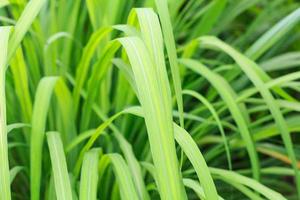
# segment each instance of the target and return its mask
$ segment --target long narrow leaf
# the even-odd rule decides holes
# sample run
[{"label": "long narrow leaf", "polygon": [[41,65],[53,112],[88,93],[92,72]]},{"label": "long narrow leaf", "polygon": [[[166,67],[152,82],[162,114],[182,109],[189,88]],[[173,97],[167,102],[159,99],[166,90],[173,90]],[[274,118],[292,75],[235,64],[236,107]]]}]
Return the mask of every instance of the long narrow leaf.
[{"label": "long narrow leaf", "polygon": [[159,16],[162,26],[162,31],[163,33],[170,64],[171,68],[172,78],[174,86],[177,103],[177,105],[180,115],[180,122],[181,126],[184,126],[183,111],[183,107],[182,92],[181,83],[177,58],[176,46],[172,27],[169,11],[167,3],[167,0],[155,0],[156,7],[158,11]]},{"label": "long narrow leaf", "polygon": [[0,83],[0,161],[1,165],[0,170],[0,195],[1,199],[6,200],[11,200],[10,187],[9,165],[8,156],[7,133],[6,110],[6,106],[5,83],[5,79],[6,67],[8,47],[8,42],[10,30],[10,27],[0,27]]},{"label": "long narrow leaf", "polygon": [[57,77],[46,77],[41,80],[37,90],[33,110],[31,135],[30,152],[30,176],[31,200],[40,200],[40,193],[42,162],[42,152],[45,132],[46,124],[46,120],[50,101],[56,81],[58,80]]},{"label": "long narrow leaf", "polygon": [[80,200],[83,200],[87,199],[92,200],[96,200],[97,198],[97,194],[98,174],[98,165],[100,153],[99,155],[99,149],[93,149],[86,153],[85,154],[83,161],[81,172],[80,189]]},{"label": "long narrow leaf", "polygon": [[142,40],[137,37],[128,37],[119,39],[126,51],[133,69],[135,79],[138,90],[138,96],[145,114],[145,120],[148,131],[152,155],[155,166],[157,169],[159,183],[161,196],[162,199],[186,199],[186,196],[180,176],[175,150],[175,145],[173,133],[171,109],[170,107],[171,103],[165,104],[166,101],[162,98],[163,92],[159,89],[166,86],[163,86],[164,82],[160,82],[146,47]]},{"label": "long narrow leaf", "polygon": [[46,0],[30,0],[26,6],[16,25],[14,29],[14,31],[9,42],[8,61],[9,62],[12,57],[17,49],[26,33],[43,6],[45,4]]},{"label": "long narrow leaf", "polygon": [[265,86],[264,81],[260,78],[259,73],[255,69],[259,67],[252,61],[235,50],[228,45],[224,43],[216,38],[212,37],[203,37],[201,40],[204,44],[221,50],[225,52],[233,58],[244,72],[247,76],[252,82],[260,93],[268,107],[275,121],[277,126],[281,133],[282,138],[288,154],[292,162],[293,167],[295,171],[298,195],[300,198],[300,175],[298,170],[296,157],[293,148],[293,146],[289,131],[288,130],[287,125],[278,105],[276,104],[273,96],[269,90]]},{"label": "long narrow leaf", "polygon": [[252,164],[253,176],[257,179],[259,179],[260,173],[259,168],[259,161],[257,153],[255,149],[255,143],[254,143],[245,119],[237,104],[235,103],[235,99],[237,96],[232,89],[225,79],[210,70],[199,62],[189,59],[182,59],[181,62],[183,64],[194,71],[204,76],[208,79],[211,84],[217,89],[223,99],[226,103],[236,123],[239,128],[241,136],[246,143],[248,153]]},{"label": "long narrow leaf", "polygon": [[47,134],[47,138],[50,154],[54,179],[54,183],[56,192],[57,199],[60,200],[72,200],[72,194],[70,182],[67,167],[66,159],[64,153],[63,145],[60,136],[58,132],[48,132]]}]

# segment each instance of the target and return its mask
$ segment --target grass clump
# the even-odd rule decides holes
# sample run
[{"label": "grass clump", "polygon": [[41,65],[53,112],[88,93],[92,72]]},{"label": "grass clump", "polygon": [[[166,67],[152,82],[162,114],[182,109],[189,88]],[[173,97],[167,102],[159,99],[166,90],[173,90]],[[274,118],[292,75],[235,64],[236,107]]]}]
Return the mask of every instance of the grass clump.
[{"label": "grass clump", "polygon": [[295,200],[300,198],[299,151],[299,110],[300,74],[298,70],[300,64],[299,39],[300,4],[295,0],[258,0],[188,0],[88,0],[84,1],[50,0],[0,0],[0,200],[31,199],[93,200],[100,199],[148,200],[153,199],[174,200],[197,199],[205,200],[232,199],[246,199]]}]

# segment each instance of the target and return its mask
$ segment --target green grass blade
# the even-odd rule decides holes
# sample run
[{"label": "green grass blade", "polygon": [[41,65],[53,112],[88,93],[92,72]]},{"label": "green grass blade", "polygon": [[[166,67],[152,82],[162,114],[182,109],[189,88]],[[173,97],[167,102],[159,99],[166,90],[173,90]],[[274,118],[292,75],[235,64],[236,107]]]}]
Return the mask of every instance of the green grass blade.
[{"label": "green grass blade", "polygon": [[133,69],[135,79],[138,90],[139,99],[145,114],[145,120],[148,132],[151,149],[155,167],[157,168],[158,177],[160,189],[160,194],[162,199],[186,199],[186,195],[184,190],[182,181],[180,177],[178,162],[176,157],[175,146],[172,123],[171,102],[165,105],[165,101],[162,96],[163,94],[160,88],[166,88],[161,84],[165,84],[164,82],[160,83],[146,46],[139,37],[128,37],[119,39],[119,40],[126,51]]},{"label": "green grass blade", "polygon": [[30,0],[26,6],[20,17],[17,22],[17,23],[14,28],[14,30],[10,39],[9,43],[8,60],[9,63],[22,40],[28,30],[44,4],[45,4],[46,0]]},{"label": "green grass blade", "polygon": [[[65,146],[69,145],[69,142],[73,140],[76,136],[77,135],[76,128],[74,112],[73,105],[73,100],[71,92],[68,87],[64,80],[61,77],[57,82],[57,83],[55,87],[55,95],[57,104],[57,108],[58,108],[60,112],[56,114],[60,116],[60,120],[57,123],[57,130],[61,133],[61,137],[64,145]],[[74,166],[75,163],[77,158],[77,150],[75,150],[71,152],[73,153],[69,153],[67,158],[68,164],[68,166]]]},{"label": "green grass blade", "polygon": [[70,143],[66,146],[65,150],[67,154],[72,150],[78,145],[85,140],[90,137],[95,133],[95,130],[93,129],[89,130],[88,130],[79,134],[79,135],[69,142]]},{"label": "green grass blade", "polygon": [[104,122],[104,123],[100,125],[97,129],[98,130],[90,130],[83,133],[76,137],[67,147],[67,152],[68,152],[73,148],[84,140],[90,137],[92,137],[90,139],[84,147],[85,151],[89,149],[94,143],[96,140],[103,132],[105,128],[110,127],[113,131],[114,135],[116,138],[128,164],[134,183],[140,198],[143,199],[149,199],[149,195],[146,190],[145,185],[143,181],[142,173],[138,162],[135,157],[133,150],[131,146],[117,128],[112,124],[111,124],[113,120],[117,119],[121,114],[125,114],[132,108],[128,108],[120,112],[109,118],[105,117],[105,116],[100,110],[96,112],[99,116]]},{"label": "green grass blade", "polygon": [[174,84],[175,94],[177,102],[178,109],[180,114],[180,123],[182,127],[184,127],[183,108],[182,92],[180,76],[178,63],[177,58],[178,60],[177,56],[175,40],[172,27],[170,16],[167,3],[167,0],[155,0],[156,8],[157,8],[162,27],[162,30],[169,60],[171,69],[173,84]]},{"label": "green grass blade", "polygon": [[[192,179],[183,178],[183,182],[185,186],[192,189],[197,193],[198,197],[202,200],[206,199],[209,200],[209,198],[206,198],[206,194],[203,188],[198,182]],[[151,164],[146,162],[142,162],[141,164],[151,175],[154,179],[157,185],[157,175],[154,166]],[[220,197],[216,198],[220,200],[222,199],[224,199]],[[139,110],[136,114],[140,115]],[[205,171],[209,170],[210,169],[206,166],[207,169]],[[206,182],[203,184],[206,185]],[[204,177],[203,175],[202,177]]]},{"label": "green grass blade", "polygon": [[186,94],[192,96],[200,101],[206,106],[213,116],[213,117],[218,125],[218,127],[222,136],[226,153],[227,157],[228,165],[230,170],[232,169],[232,165],[230,152],[228,143],[223,126],[222,127],[221,121],[217,113],[217,112],[213,106],[205,97],[198,93],[190,90],[185,90],[184,89],[183,94]]},{"label": "green grass blade", "polygon": [[246,143],[247,150],[250,158],[253,172],[254,179],[259,179],[260,173],[259,161],[258,157],[253,140],[248,128],[247,123],[239,107],[235,102],[237,96],[232,89],[225,79],[210,70],[205,66],[198,62],[190,59],[180,59],[181,63],[187,67],[198,73],[206,78],[214,87],[219,93],[227,105],[239,129],[239,131],[243,139]]},{"label": "green grass blade", "polygon": [[[189,133],[175,123],[173,123],[174,129],[174,133],[176,141],[177,141],[192,163],[198,176],[199,180],[202,184],[206,195],[208,199],[218,199],[217,196],[217,192],[213,181],[211,176],[210,175],[209,170],[205,161],[195,142],[193,140]],[[136,115],[142,117],[144,116],[143,111],[141,107],[135,106],[136,107],[131,107],[123,111],[124,113],[128,113]],[[159,179],[157,179],[158,181],[158,187],[159,185]]]},{"label": "green grass blade", "polygon": [[27,169],[25,167],[21,166],[17,166],[13,167],[10,171],[10,182],[12,183],[17,175],[18,175],[19,171],[20,173],[21,171]]},{"label": "green grass blade", "polygon": [[222,177],[223,178],[219,178],[225,182],[229,183],[231,185],[241,192],[250,199],[253,200],[264,200],[261,196],[253,191],[247,187],[243,185],[230,181],[232,180],[226,179]]},{"label": "green grass blade", "polygon": [[[76,164],[74,169],[74,173],[76,177],[79,175],[80,168],[83,160],[84,154],[90,149],[101,134],[103,134],[104,130],[117,118],[123,113],[121,112],[119,112],[112,116],[101,124],[101,125],[98,126],[96,130],[92,133],[91,137],[81,150]],[[82,138],[80,139],[84,139],[86,138]],[[82,136],[77,136],[80,137]]]},{"label": "green grass blade", "polygon": [[86,0],[87,7],[89,15],[90,20],[94,30],[97,30],[101,25],[101,21],[103,13],[100,13],[102,12],[98,10],[104,5],[101,5],[101,1],[93,0]]},{"label": "green grass blade", "polygon": [[60,136],[58,132],[48,132],[47,135],[47,141],[48,143],[51,160],[54,179],[54,183],[56,192],[56,196],[58,200],[72,200],[72,192],[68,173],[66,159],[64,153],[63,145]]},{"label": "green grass blade", "polygon": [[292,69],[297,68],[300,64],[300,53],[298,52],[287,52],[289,53],[282,54],[271,58],[259,64],[262,69],[263,67],[263,70],[268,72],[271,71],[278,71],[288,69]]},{"label": "green grass blade", "polygon": [[218,198],[218,194],[214,183],[204,158],[193,139],[188,132],[185,131],[185,130],[174,123],[175,136],[176,140],[179,144],[189,159],[192,164],[203,187],[206,198],[212,200],[217,200]]},{"label": "green grass blade", "polygon": [[268,31],[257,40],[244,54],[254,60],[258,58],[263,54],[279,40],[293,28],[297,24],[300,19],[300,8],[294,11],[283,19]]},{"label": "green grass blade", "polygon": [[99,149],[93,149],[85,153],[84,157],[81,171],[80,186],[79,199],[82,200],[87,200],[85,199],[93,200],[97,200],[97,194],[98,174],[98,168],[99,158],[100,154]]},{"label": "green grass blade", "polygon": [[137,93],[137,89],[134,78],[131,68],[121,59],[113,59],[112,61],[115,66],[123,73],[126,78],[126,79],[129,83],[132,89],[135,93]]},{"label": "green grass blade", "polygon": [[111,32],[111,28],[100,28],[100,29],[93,33],[83,51],[82,56],[78,65],[76,69],[76,73],[75,86],[73,92],[74,109],[74,113],[77,114],[79,108],[80,93],[85,83],[89,69],[90,63],[99,45],[107,35]]},{"label": "green grass blade", "polygon": [[128,141],[123,137],[121,133],[115,131],[115,136],[117,139],[121,149],[128,164],[129,169],[133,178],[133,182],[136,188],[140,199],[146,200],[150,200],[150,198],[145,185],[143,178],[141,169],[139,164],[134,154],[132,147]]},{"label": "green grass blade", "polygon": [[105,81],[105,76],[109,70],[111,65],[111,60],[113,59],[114,55],[119,48],[120,44],[115,42],[111,42],[106,45],[103,49],[103,54],[101,51],[101,55],[99,59],[95,64],[93,67],[92,75],[91,76],[88,80],[86,98],[83,104],[81,122],[80,127],[81,131],[86,130],[89,124],[91,116],[92,109],[92,105],[93,105],[98,92],[99,91],[95,90],[95,85],[99,85],[103,82],[100,81]]},{"label": "green grass blade", "polygon": [[197,195],[199,199],[204,200],[206,199],[205,196],[203,189],[199,183],[191,179],[185,179],[187,178],[183,179],[183,181],[186,187],[190,188],[190,189],[194,190],[194,191]]},{"label": "green grass blade", "polygon": [[0,27],[0,49],[1,47],[0,56],[0,161],[1,165],[0,170],[0,195],[1,199],[6,200],[11,200],[10,187],[9,163],[8,158],[7,132],[6,111],[6,106],[5,83],[5,79],[7,58],[8,46],[8,42],[10,30],[10,27]]},{"label": "green grass blade", "polygon": [[192,30],[194,30],[192,34],[191,32],[191,38],[195,38],[209,33],[223,11],[227,3],[227,0],[215,0],[217,1],[212,1],[209,6],[210,6],[208,10],[205,13],[198,25]]},{"label": "green grass blade", "polygon": [[119,186],[120,190],[120,195],[122,200],[138,200],[139,198],[133,183],[130,173],[130,171],[127,165],[122,157],[118,154],[109,154],[106,156],[108,156],[113,166]]},{"label": "green grass blade", "polygon": [[30,124],[20,123],[13,123],[15,124],[11,124],[7,125],[7,133],[9,133],[15,129],[23,128],[26,127],[30,127]]},{"label": "green grass blade", "polygon": [[[160,88],[162,95],[164,105],[168,105],[171,101],[171,90],[169,84],[164,57],[163,48],[163,39],[161,30],[158,17],[152,9],[146,9],[136,9],[137,14],[139,22],[139,26],[141,27],[142,36],[143,40],[146,45],[152,61],[154,65],[152,66],[155,68],[156,76],[160,84]],[[181,119],[181,114],[179,110]]]},{"label": "green grass blade", "polygon": [[247,177],[246,177],[234,172],[226,170],[214,168],[210,168],[210,170],[214,177],[215,176],[220,176],[225,178],[233,182],[241,184],[247,186],[263,195],[268,199],[272,200],[276,199],[277,200],[287,200],[282,195],[272,190],[256,181]]},{"label": "green grass blade", "polygon": [[283,141],[290,159],[291,159],[293,168],[294,167],[297,186],[298,195],[300,198],[300,176],[297,165],[297,160],[293,149],[293,145],[287,125],[278,105],[275,103],[275,99],[271,93],[267,88],[264,81],[259,77],[259,73],[255,69],[259,67],[252,61],[240,53],[238,52],[228,45],[220,40],[214,37],[202,37],[201,41],[204,45],[208,45],[211,47],[219,49],[223,51],[232,57],[238,65],[244,72],[251,81],[255,86],[260,93],[269,109],[272,115],[279,130],[280,130]]},{"label": "green grass blade", "polygon": [[16,53],[15,57],[11,60],[10,67],[10,68],[12,72],[15,85],[15,89],[21,106],[22,112],[22,118],[25,123],[29,123],[31,119],[32,115],[32,103],[29,90],[29,86],[28,77],[26,69],[27,67],[25,62],[23,53],[21,48],[16,49]]},{"label": "green grass blade", "polygon": [[38,87],[36,94],[35,99],[33,110],[31,135],[30,150],[30,176],[31,200],[39,200],[40,198],[41,172],[42,168],[42,154],[44,138],[46,125],[46,120],[50,101],[53,91],[55,84],[58,79],[57,77],[46,77],[41,80]]},{"label": "green grass blade", "polygon": [[[209,199],[207,198],[206,197],[204,191],[200,184],[196,181],[192,179],[184,178],[183,181],[185,186],[193,190],[194,190],[194,191],[200,199],[207,200]],[[219,196],[218,200],[223,200],[223,198]]]}]

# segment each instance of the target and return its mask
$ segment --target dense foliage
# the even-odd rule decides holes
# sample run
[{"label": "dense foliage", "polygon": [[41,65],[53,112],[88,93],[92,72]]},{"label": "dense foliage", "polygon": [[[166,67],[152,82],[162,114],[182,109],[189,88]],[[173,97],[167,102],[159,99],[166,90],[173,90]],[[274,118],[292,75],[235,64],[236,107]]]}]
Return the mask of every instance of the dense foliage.
[{"label": "dense foliage", "polygon": [[231,200],[251,199],[290,200],[300,199],[299,149],[300,115],[300,75],[298,71],[300,64],[300,26],[300,2],[295,0],[84,0],[0,0],[0,199],[92,200],[101,199],[148,200],[152,199],[175,200],[193,199],[212,200],[222,199]]}]

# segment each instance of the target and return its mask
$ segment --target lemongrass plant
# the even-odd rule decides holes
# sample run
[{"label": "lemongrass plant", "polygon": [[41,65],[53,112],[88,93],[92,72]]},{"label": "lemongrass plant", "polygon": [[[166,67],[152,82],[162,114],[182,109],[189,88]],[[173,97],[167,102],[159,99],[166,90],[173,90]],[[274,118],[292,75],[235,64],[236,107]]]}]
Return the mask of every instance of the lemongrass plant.
[{"label": "lemongrass plant", "polygon": [[148,200],[152,199],[173,200],[199,199],[204,200],[235,199],[246,199],[295,200],[300,198],[299,149],[300,113],[300,71],[299,37],[300,4],[295,0],[95,0],[0,0],[0,189],[0,199],[92,200],[101,199]]}]

